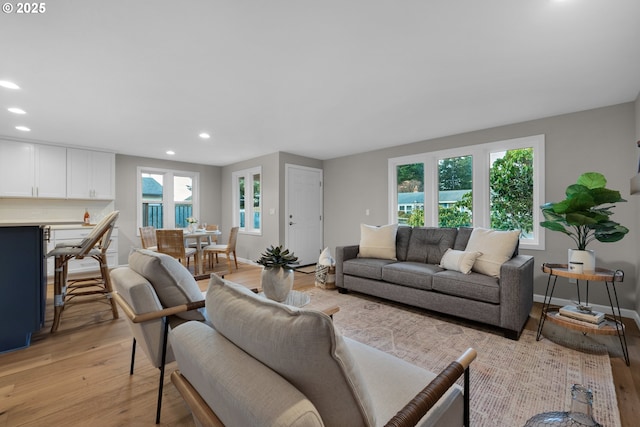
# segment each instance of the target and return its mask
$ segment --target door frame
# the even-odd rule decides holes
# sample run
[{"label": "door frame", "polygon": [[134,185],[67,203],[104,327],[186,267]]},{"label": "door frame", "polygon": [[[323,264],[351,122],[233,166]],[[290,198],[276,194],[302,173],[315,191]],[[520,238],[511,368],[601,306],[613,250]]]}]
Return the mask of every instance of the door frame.
[{"label": "door frame", "polygon": [[320,219],[320,251],[324,246],[324,206],[323,201],[324,197],[324,184],[323,169],[299,165],[289,163],[285,163],[285,194],[284,213],[282,218],[285,229],[285,247],[289,247],[290,238],[289,227],[287,223],[288,219],[289,211],[289,173],[292,168],[316,172],[318,172],[320,176],[320,190],[319,199],[320,213],[319,211]]}]

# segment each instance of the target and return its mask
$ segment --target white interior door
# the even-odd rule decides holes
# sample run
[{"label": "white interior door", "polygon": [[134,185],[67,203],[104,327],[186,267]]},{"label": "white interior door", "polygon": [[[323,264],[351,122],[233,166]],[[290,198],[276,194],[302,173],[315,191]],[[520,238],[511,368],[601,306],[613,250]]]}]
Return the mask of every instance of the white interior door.
[{"label": "white interior door", "polygon": [[300,265],[306,265],[316,263],[323,246],[322,234],[323,230],[322,203],[323,199],[322,188],[322,170],[300,166],[286,164],[286,170],[285,231],[286,247],[293,251],[299,259]]}]

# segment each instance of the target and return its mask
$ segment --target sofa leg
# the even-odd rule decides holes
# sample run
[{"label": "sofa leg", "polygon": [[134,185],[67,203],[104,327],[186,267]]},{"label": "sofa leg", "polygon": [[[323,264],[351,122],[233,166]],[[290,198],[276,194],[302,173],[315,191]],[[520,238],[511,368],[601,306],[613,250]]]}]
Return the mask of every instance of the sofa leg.
[{"label": "sofa leg", "polygon": [[519,338],[521,334],[520,332],[512,330],[504,330],[504,337],[515,341],[519,340]]},{"label": "sofa leg", "polygon": [[341,294],[347,294],[349,293],[348,289],[340,287],[338,287],[338,292]]}]

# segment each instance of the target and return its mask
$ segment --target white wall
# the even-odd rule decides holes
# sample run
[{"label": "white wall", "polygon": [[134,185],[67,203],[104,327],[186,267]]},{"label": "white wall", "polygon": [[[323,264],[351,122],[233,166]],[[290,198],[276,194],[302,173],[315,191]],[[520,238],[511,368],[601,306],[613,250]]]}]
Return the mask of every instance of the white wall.
[{"label": "white wall", "polygon": [[[564,191],[582,172],[595,171],[603,173],[607,179],[609,188],[620,190],[624,198],[629,199],[629,178],[637,171],[636,122],[634,102],[618,105],[456,135],[328,160],[324,162],[325,204],[325,242],[334,252],[336,246],[357,243],[359,239],[359,223],[384,224],[388,222],[388,191],[387,162],[389,158],[450,148],[540,134],[546,134],[546,201],[557,201],[564,198]],[[638,272],[639,206],[636,199],[616,206],[614,219],[632,230],[622,241],[610,244],[595,242],[588,248],[596,250],[598,266],[625,270],[625,282],[617,288],[621,306],[636,311]],[[546,251],[521,251],[535,257],[535,293],[544,295],[546,279],[540,270],[542,262],[566,262],[567,250],[573,243],[563,234],[546,231]],[[608,305],[608,300],[603,286],[591,286],[590,291],[590,303]],[[554,294],[559,298],[572,299],[575,288],[561,285]],[[365,216],[365,209],[369,209],[371,215]]]},{"label": "white wall", "polygon": [[[640,144],[640,92],[636,99],[634,107],[635,107],[635,141]],[[638,274],[635,281],[636,291],[636,312],[640,314],[640,274]],[[640,238],[636,237],[635,242],[636,242],[635,251],[636,256],[635,261],[636,267],[640,266]],[[630,202],[634,203],[637,212],[640,212],[640,195],[636,195],[630,197]],[[637,167],[634,172],[640,173],[640,159],[639,155],[640,151],[640,147],[637,147],[635,159]],[[636,215],[634,226],[636,230],[640,230],[640,215]],[[630,177],[634,175],[633,172]]]}]

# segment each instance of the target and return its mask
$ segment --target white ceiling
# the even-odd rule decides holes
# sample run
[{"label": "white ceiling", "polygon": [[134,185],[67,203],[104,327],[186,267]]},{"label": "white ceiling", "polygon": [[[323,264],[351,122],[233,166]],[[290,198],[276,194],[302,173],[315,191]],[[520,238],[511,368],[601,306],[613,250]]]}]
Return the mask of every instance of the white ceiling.
[{"label": "white ceiling", "polygon": [[[176,151],[172,159],[220,166],[278,151],[324,159],[500,125],[632,101],[640,90],[640,0],[355,0],[143,0],[49,0],[44,14],[0,14],[0,80],[10,80],[21,86],[21,90],[0,89],[0,137],[105,149],[125,154],[167,159],[166,150]],[[29,114],[17,117],[5,109],[16,105]],[[15,125],[25,125],[33,129],[29,133],[17,131]],[[203,130],[213,135],[208,141],[197,137]]]}]

